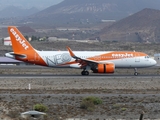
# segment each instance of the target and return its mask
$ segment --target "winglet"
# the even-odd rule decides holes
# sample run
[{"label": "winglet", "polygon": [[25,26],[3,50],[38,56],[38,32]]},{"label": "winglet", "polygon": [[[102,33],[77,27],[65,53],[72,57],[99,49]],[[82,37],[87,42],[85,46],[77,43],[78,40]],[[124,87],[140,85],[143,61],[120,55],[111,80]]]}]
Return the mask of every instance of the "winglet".
[{"label": "winglet", "polygon": [[71,47],[66,46],[68,47],[66,47],[69,52],[71,56],[71,57],[75,57],[75,55],[70,48]]},{"label": "winglet", "polygon": [[76,60],[79,59],[80,59],[80,58],[76,56],[73,52],[70,47],[66,46],[68,47],[66,47],[69,52],[71,57],[75,58]]}]

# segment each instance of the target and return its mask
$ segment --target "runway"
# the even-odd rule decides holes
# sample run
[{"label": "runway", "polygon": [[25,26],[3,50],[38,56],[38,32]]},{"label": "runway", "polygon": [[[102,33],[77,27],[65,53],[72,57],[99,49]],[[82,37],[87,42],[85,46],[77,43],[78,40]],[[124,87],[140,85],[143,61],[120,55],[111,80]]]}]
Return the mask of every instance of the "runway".
[{"label": "runway", "polygon": [[117,75],[117,74],[115,75],[111,74],[113,75],[99,74],[97,76],[97,74],[85,76],[79,75],[60,74],[59,75],[53,74],[8,74],[10,75],[4,74],[0,74],[0,78],[68,78],[66,79],[71,78],[85,79],[89,78],[90,79],[95,79],[100,78],[98,79],[109,78],[107,79],[113,78],[114,80],[114,78],[118,79],[116,78],[122,79],[127,78],[138,79],[142,79],[147,78],[145,79],[154,78],[160,78],[160,75],[141,75],[137,76],[131,75]]},{"label": "runway", "polygon": [[123,79],[128,78],[137,79],[144,78],[142,79],[156,78],[160,78],[159,66],[152,67],[150,68],[138,69],[138,73],[141,73],[137,76],[134,76],[134,70],[132,69],[116,69],[114,74],[107,74],[92,73],[90,70],[90,74],[87,76],[82,76],[81,73],[82,70],[81,69],[65,68],[52,68],[39,66],[33,65],[22,65],[18,66],[14,65],[1,65],[0,68],[0,78],[57,78],[55,79],[61,78],[65,78],[69,79],[70,78],[75,79],[73,78],[84,79],[101,79],[112,78]]}]

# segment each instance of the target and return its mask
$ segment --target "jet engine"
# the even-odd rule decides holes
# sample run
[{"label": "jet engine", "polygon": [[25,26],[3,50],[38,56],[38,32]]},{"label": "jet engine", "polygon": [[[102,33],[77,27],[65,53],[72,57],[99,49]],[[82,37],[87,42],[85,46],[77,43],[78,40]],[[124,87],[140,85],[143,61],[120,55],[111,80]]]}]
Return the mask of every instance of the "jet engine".
[{"label": "jet engine", "polygon": [[91,70],[94,72],[95,73],[114,73],[115,69],[115,65],[113,63],[109,63],[107,64],[97,64],[96,68]]}]

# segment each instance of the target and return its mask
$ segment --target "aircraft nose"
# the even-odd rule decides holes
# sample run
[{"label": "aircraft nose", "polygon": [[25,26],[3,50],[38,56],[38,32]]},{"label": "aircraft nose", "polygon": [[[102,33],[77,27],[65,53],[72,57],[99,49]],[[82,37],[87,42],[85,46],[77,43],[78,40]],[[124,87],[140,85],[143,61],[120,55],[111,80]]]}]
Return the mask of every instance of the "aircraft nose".
[{"label": "aircraft nose", "polygon": [[154,65],[158,64],[157,63],[153,58],[152,63]]}]

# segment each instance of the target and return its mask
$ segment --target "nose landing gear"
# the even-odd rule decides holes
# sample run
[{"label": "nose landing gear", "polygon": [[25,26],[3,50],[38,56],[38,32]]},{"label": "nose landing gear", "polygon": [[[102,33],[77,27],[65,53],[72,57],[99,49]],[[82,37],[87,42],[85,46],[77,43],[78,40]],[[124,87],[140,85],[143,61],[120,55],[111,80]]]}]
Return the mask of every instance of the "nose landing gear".
[{"label": "nose landing gear", "polygon": [[140,74],[137,72],[137,68],[133,69],[135,70],[134,75],[137,76]]}]

